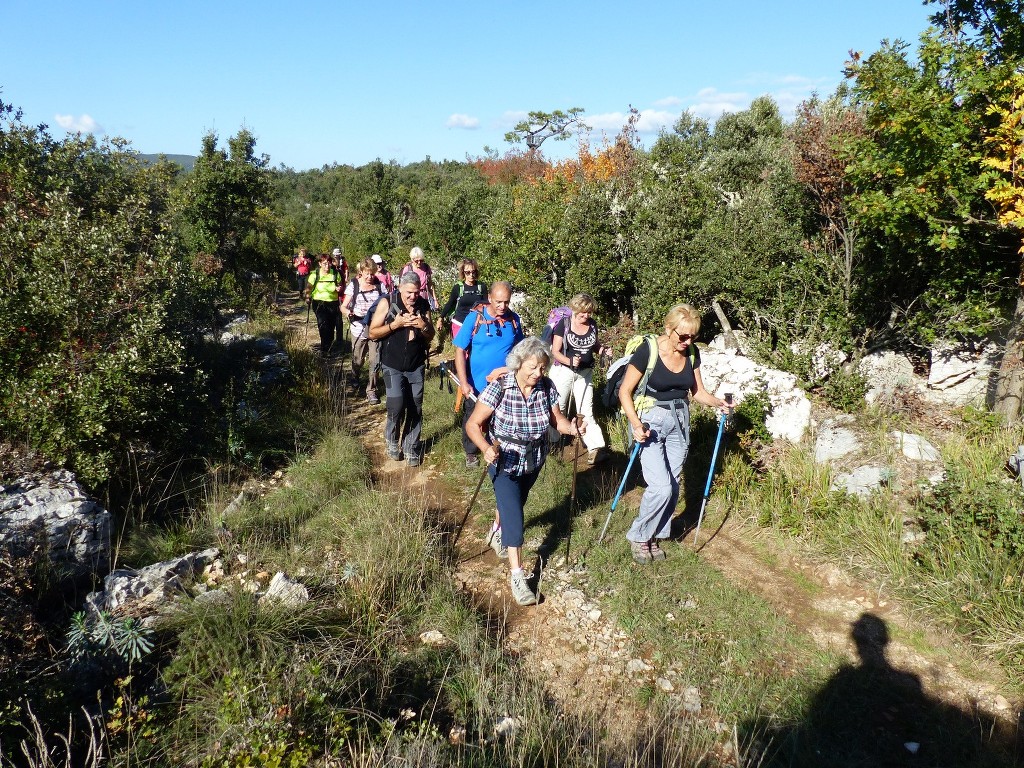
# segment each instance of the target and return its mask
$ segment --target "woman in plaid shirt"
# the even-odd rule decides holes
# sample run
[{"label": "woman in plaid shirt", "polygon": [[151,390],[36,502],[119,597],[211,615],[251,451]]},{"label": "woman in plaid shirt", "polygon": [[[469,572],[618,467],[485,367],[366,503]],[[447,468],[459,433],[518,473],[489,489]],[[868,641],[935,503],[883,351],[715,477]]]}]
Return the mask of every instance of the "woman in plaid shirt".
[{"label": "woman in plaid shirt", "polygon": [[[507,554],[511,571],[510,584],[514,599],[521,605],[535,605],[537,598],[521,565],[520,550],[523,544],[524,508],[528,494],[539,474],[548,450],[547,429],[551,424],[563,435],[580,435],[584,430],[566,419],[558,407],[559,392],[545,374],[551,362],[550,347],[537,337],[530,337],[517,344],[508,355],[506,362],[509,372],[489,383],[481,393],[466,428],[467,434],[484,456],[493,485],[498,512],[491,534],[491,545],[501,558]],[[490,441],[483,429],[489,421]]]}]

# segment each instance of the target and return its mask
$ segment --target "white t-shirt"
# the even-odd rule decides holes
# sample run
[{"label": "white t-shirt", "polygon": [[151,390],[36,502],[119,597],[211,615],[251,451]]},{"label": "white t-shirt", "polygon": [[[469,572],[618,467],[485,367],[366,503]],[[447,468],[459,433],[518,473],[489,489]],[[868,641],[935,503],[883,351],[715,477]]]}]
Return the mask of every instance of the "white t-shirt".
[{"label": "white t-shirt", "polygon": [[[350,281],[346,287],[344,294],[344,302],[351,310],[350,320],[353,339],[359,338],[367,334],[369,319],[365,316],[369,308],[383,293],[376,285],[368,290],[359,289],[358,280],[354,283]],[[356,297],[350,302],[354,292]]]}]

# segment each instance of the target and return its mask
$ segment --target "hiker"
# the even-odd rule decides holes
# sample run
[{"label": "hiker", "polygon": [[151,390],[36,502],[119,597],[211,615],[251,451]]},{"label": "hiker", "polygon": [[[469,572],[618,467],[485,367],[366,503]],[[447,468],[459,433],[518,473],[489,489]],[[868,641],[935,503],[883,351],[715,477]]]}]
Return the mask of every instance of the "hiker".
[{"label": "hiker", "polygon": [[727,403],[706,390],[701,377],[699,350],[694,346],[691,359],[691,347],[701,324],[700,313],[689,304],[679,304],[670,309],[664,320],[664,334],[651,338],[656,356],[644,392],[635,392],[650,363],[651,344],[642,343],[633,354],[623,376],[619,391],[619,401],[631,427],[633,439],[641,444],[640,461],[647,488],[643,495],[638,513],[626,535],[636,563],[649,563],[666,557],[657,540],[669,538],[672,516],[679,498],[680,487],[679,476],[688,453],[690,440],[689,399],[725,411]]},{"label": "hiker", "polygon": [[438,342],[436,352],[441,353],[443,346],[445,331],[450,331],[450,338],[454,339],[467,315],[476,304],[486,301],[487,289],[486,285],[478,281],[479,267],[474,259],[462,259],[457,266],[459,280],[452,288],[448,301],[441,309],[437,322]]},{"label": "hiker", "polygon": [[313,261],[308,257],[306,247],[301,247],[297,255],[293,260],[293,265],[296,271],[296,290],[301,296],[310,271],[313,265]]},{"label": "hiker", "polygon": [[554,362],[550,375],[559,392],[559,409],[566,414],[570,393],[575,404],[576,414],[582,417],[587,426],[584,442],[588,451],[587,463],[592,465],[604,459],[606,442],[603,434],[593,415],[593,389],[592,382],[594,365],[608,350],[599,343],[597,323],[592,316],[596,308],[596,302],[590,294],[580,293],[573,297],[569,304],[572,313],[558,322],[552,331],[551,351]]},{"label": "hiker", "polygon": [[505,367],[505,359],[514,346],[524,338],[521,321],[518,315],[509,309],[512,287],[506,280],[493,283],[488,294],[489,304],[479,304],[466,317],[453,341],[455,349],[455,368],[463,395],[463,446],[466,456],[466,467],[479,466],[479,449],[466,431],[466,426],[472,412],[470,398],[484,388],[495,370]]},{"label": "hiker", "polygon": [[334,248],[332,252],[332,256],[337,270],[342,277],[342,282],[347,284],[349,277],[349,269],[346,261],[343,255],[341,248]]},{"label": "hiker", "polygon": [[341,304],[341,312],[349,320],[352,343],[351,367],[357,388],[363,363],[368,360],[368,381],[365,392],[369,405],[377,405],[380,401],[378,394],[378,342],[369,339],[369,319],[365,316],[372,305],[383,295],[376,277],[376,266],[371,259],[365,259],[357,265],[357,277],[347,284]]},{"label": "hiker", "polygon": [[410,261],[401,270],[400,276],[413,272],[420,277],[420,296],[427,301],[431,310],[435,312],[438,306],[432,275],[432,268],[426,263],[423,249],[417,246],[410,249]]},{"label": "hiker", "polygon": [[392,293],[395,289],[394,276],[389,272],[383,259],[379,254],[372,254],[371,259],[377,267],[376,276],[381,289],[385,293]]},{"label": "hiker", "polygon": [[311,305],[317,320],[317,327],[320,337],[320,356],[326,356],[331,353],[335,340],[335,333],[340,315],[339,294],[343,285],[340,275],[334,266],[330,254],[323,253],[318,256],[318,264],[315,270],[309,274],[304,298],[307,305]]},{"label": "hiker", "polygon": [[380,301],[370,323],[369,340],[379,341],[379,353],[386,390],[387,419],[385,429],[386,452],[388,457],[400,461],[404,455],[412,468],[422,463],[421,435],[425,364],[429,346],[434,334],[427,303],[419,296],[420,284],[418,275],[411,271],[400,278],[398,290]]},{"label": "hiker", "polygon": [[[531,605],[537,603],[537,596],[528,584],[529,578],[522,567],[521,553],[524,537],[524,505],[545,461],[549,443],[547,433],[549,425],[553,423],[561,434],[580,435],[587,429],[567,420],[558,407],[558,391],[545,373],[551,361],[549,348],[541,339],[530,337],[517,344],[507,357],[508,371],[488,384],[481,393],[467,426],[470,437],[487,462],[497,505],[497,514],[491,530],[490,542],[498,557],[508,557],[511,572],[510,587],[514,598],[519,605]],[[484,433],[484,426],[489,423],[489,434],[496,443],[488,440]]]}]

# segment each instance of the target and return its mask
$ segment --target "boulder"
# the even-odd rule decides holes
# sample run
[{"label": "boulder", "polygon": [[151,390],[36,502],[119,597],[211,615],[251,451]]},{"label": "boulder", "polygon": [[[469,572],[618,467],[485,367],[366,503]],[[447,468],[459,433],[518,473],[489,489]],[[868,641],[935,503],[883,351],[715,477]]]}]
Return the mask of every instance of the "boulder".
[{"label": "boulder", "polygon": [[925,395],[929,401],[954,405],[962,405],[984,402],[989,390],[990,380],[999,367],[1002,351],[999,345],[990,341],[959,342],[939,341],[930,349],[930,368]]},{"label": "boulder", "polygon": [[38,541],[42,543],[50,559],[59,571],[74,579],[105,571],[109,567],[111,514],[87,495],[69,470],[56,470],[40,476],[19,478],[9,485],[0,487],[0,541],[13,556],[30,555]]},{"label": "boulder", "polygon": [[909,388],[916,391],[922,388],[922,380],[915,375],[913,364],[907,356],[888,350],[884,350],[865,356],[859,363],[859,373],[867,379],[867,392],[864,399],[870,404],[885,394],[891,394],[898,388]]},{"label": "boulder", "polygon": [[201,552],[197,552],[137,569],[116,569],[105,577],[103,590],[91,593],[86,597],[86,603],[91,612],[118,611],[134,615],[145,615],[156,613],[176,596],[185,592],[186,588],[202,574],[203,570],[220,556],[220,551],[214,547]]},{"label": "boulder", "polygon": [[810,423],[811,404],[805,393],[798,385],[796,375],[762,366],[734,352],[720,352],[710,349],[701,349],[701,373],[706,388],[722,398],[727,393],[733,393],[738,403],[748,395],[761,391],[765,391],[771,404],[771,413],[766,420],[766,427],[773,437],[787,440],[795,443],[801,440]]}]

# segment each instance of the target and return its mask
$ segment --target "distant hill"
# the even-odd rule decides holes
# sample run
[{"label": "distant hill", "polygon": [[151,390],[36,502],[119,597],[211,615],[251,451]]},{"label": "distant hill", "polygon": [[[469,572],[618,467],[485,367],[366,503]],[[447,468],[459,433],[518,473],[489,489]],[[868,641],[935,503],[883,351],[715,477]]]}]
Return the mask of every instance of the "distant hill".
[{"label": "distant hill", "polygon": [[158,162],[162,157],[169,161],[177,164],[182,167],[185,171],[191,171],[197,158],[191,155],[173,154],[146,154],[140,153],[138,156],[140,160],[149,164]]}]

